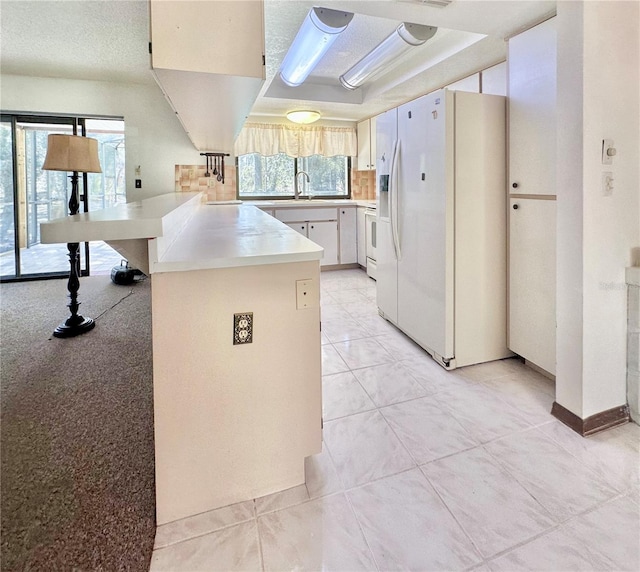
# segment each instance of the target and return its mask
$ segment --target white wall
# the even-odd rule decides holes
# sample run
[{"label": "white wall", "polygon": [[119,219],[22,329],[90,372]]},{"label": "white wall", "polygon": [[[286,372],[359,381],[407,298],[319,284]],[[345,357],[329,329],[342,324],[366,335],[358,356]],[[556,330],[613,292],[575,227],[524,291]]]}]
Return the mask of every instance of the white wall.
[{"label": "white wall", "polygon": [[503,62],[481,72],[482,76],[482,86],[481,84],[482,93],[507,96],[507,62]]},{"label": "white wall", "polygon": [[[600,412],[626,403],[626,345],[627,301],[624,272],[632,259],[632,249],[640,244],[640,171],[638,159],[640,153],[640,3],[610,1],[606,2],[558,2],[558,201],[557,316],[558,324],[556,401],[583,419]],[[618,154],[610,167],[601,164],[601,143],[604,138],[614,139]],[[612,171],[615,179],[613,196],[603,196],[602,171]]]},{"label": "white wall", "polygon": [[477,73],[461,79],[446,86],[445,87],[452,90],[463,91],[468,92],[479,93],[480,89],[480,73]]},{"label": "white wall", "polygon": [[[4,111],[13,111],[61,114],[123,116],[125,121],[125,153],[127,197],[130,201],[175,191],[175,164],[204,164],[204,160],[191,143],[158,86],[154,84],[120,84],[105,82],[2,75],[0,81],[0,105]],[[134,189],[135,166],[141,167],[142,189]]]}]

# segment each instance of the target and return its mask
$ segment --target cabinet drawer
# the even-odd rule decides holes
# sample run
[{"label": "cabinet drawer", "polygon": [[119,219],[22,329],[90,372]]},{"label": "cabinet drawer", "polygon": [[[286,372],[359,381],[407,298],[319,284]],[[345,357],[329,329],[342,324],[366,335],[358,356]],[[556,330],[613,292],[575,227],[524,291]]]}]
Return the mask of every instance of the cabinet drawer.
[{"label": "cabinet drawer", "polygon": [[275,218],[283,222],[308,221],[337,220],[337,208],[334,207],[330,208],[297,208],[275,209]]}]

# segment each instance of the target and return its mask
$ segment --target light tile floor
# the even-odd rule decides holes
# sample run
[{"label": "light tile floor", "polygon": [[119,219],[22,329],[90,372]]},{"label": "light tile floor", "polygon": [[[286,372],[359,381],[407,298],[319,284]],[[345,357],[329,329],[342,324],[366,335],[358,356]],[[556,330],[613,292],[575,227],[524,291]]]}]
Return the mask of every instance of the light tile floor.
[{"label": "light tile floor", "polygon": [[306,460],[307,483],[286,491],[161,526],[157,532],[151,571],[242,570],[438,570],[515,571],[640,570],[640,426],[630,424],[583,439],[549,415],[554,396],[554,384],[513,358],[447,372],[377,313],[374,282],[358,269],[322,273],[324,452]]},{"label": "light tile floor", "polygon": [[[20,249],[21,263],[21,270],[23,275],[59,272],[69,272],[69,265],[68,250],[66,244],[37,244],[29,248]],[[110,274],[112,267],[120,264],[123,257],[103,241],[91,241],[90,246],[90,255],[91,275],[99,275]],[[0,277],[15,277],[15,258],[14,251],[0,253]],[[80,246],[81,265],[83,269],[86,265],[84,253],[84,242]]]}]

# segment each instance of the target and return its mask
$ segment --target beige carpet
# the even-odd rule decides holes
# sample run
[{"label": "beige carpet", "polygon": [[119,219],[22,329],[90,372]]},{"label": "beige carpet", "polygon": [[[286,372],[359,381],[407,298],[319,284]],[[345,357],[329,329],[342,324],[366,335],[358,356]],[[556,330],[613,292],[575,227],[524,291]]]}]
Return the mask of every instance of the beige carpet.
[{"label": "beige carpet", "polygon": [[19,570],[148,570],[155,530],[155,516],[150,285],[149,280],[130,286],[115,286],[107,276],[81,278],[80,313],[98,320],[95,330],[71,339],[52,338],[53,329],[68,316],[65,279],[0,285],[1,495],[1,567],[4,572]]}]

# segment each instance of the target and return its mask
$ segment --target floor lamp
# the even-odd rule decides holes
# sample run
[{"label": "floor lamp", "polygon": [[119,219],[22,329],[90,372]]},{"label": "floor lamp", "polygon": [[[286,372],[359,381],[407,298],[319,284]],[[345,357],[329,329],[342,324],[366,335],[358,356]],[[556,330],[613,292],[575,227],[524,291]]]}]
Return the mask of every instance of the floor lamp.
[{"label": "floor lamp", "polygon": [[[101,169],[98,154],[98,140],[75,135],[49,134],[48,139],[47,155],[42,170],[73,172],[70,176],[72,188],[69,203],[69,215],[75,215],[79,211],[78,188],[78,173],[101,173]],[[68,243],[67,247],[69,252],[70,272],[68,284],[69,298],[68,307],[71,313],[68,319],[56,328],[53,335],[62,338],[77,336],[94,328],[96,322],[92,319],[84,317],[77,312],[80,304],[77,299],[77,295],[79,288],[80,263],[79,252],[79,243]]]}]

